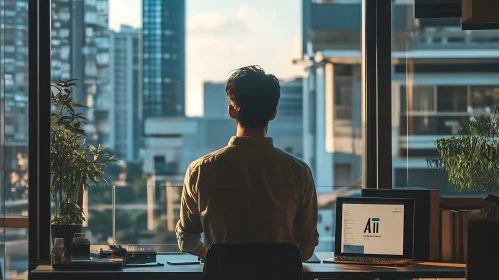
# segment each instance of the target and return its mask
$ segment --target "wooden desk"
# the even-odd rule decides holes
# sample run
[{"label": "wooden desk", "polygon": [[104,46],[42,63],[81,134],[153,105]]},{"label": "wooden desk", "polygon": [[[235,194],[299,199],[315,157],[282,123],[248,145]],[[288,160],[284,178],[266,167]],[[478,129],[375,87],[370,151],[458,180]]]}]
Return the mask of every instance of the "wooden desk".
[{"label": "wooden desk", "polygon": [[[158,262],[166,264],[162,267],[125,268],[121,271],[53,271],[49,265],[40,266],[35,270],[30,273],[29,280],[61,280],[72,279],[72,277],[79,277],[76,279],[82,279],[82,273],[87,274],[86,278],[93,280],[107,280],[112,279],[129,280],[146,279],[150,280],[161,279],[185,279],[200,280],[202,276],[203,265],[168,265],[167,260],[192,260],[197,258],[190,255],[182,254],[170,254],[166,255],[157,255]],[[335,264],[321,263],[319,264],[303,264],[304,272],[304,277],[308,279],[318,278],[363,279],[373,279],[377,278],[390,279],[413,278],[465,278],[465,269],[460,267],[454,267],[444,266],[436,264],[428,265],[417,264],[401,268]],[[332,257],[333,253],[315,253],[321,260]]]}]

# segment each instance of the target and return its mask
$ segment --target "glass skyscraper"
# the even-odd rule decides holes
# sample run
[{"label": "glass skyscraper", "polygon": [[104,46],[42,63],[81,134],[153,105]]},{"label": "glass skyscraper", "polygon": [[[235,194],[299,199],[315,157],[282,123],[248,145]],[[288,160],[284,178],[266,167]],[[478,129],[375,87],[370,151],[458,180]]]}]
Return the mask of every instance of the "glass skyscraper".
[{"label": "glass skyscraper", "polygon": [[150,117],[169,116],[185,116],[185,35],[186,31],[185,22],[186,7],[185,0],[143,0],[143,114],[144,120]]}]

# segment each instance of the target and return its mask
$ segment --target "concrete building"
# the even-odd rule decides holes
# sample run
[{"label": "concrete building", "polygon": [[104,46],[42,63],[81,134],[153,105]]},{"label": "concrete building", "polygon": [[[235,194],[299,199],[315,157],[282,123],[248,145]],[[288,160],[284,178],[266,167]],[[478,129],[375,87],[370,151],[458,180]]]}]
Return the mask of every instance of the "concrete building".
[{"label": "concrete building", "polygon": [[111,53],[110,57],[111,87],[111,96],[110,117],[110,147],[115,153],[117,158],[121,160],[131,161],[135,161],[139,159],[139,151],[141,148],[142,129],[140,104],[141,104],[142,81],[141,48],[141,38],[140,31],[127,26],[122,26],[120,32],[115,32],[111,31],[110,47]]},{"label": "concrete building", "polygon": [[[145,138],[145,143],[143,165],[143,172],[147,175],[161,175],[174,177],[186,171],[179,168],[183,152],[183,135],[190,133],[194,133],[195,129],[192,124],[186,122],[184,117],[158,117],[156,118],[150,118],[145,120],[144,134]],[[183,181],[183,174],[180,180]]]},{"label": "concrete building", "polygon": [[307,62],[303,90],[304,160],[309,164],[313,171],[317,185],[323,193],[331,191],[333,186],[348,186],[361,177],[362,153],[361,141],[360,70],[360,56],[353,60],[339,55],[334,63],[315,62],[315,55],[320,56],[324,50],[341,50],[345,53],[353,52],[360,53],[361,1],[344,1],[337,3],[303,0],[303,57]]},{"label": "concrete building", "polygon": [[110,74],[109,70],[110,60],[110,41],[108,17],[109,11],[109,0],[82,1],[78,0],[69,0],[65,1],[52,1],[52,50],[51,73],[55,83],[59,78],[64,79],[72,78],[77,80],[77,86],[74,92],[74,100],[84,100],[89,108],[80,111],[89,119],[89,124],[86,128],[89,142],[107,145],[110,143],[109,135],[110,131],[109,120],[109,115],[111,96]]},{"label": "concrete building", "polygon": [[186,15],[185,0],[164,0],[160,1],[152,0],[143,0],[143,75],[143,112],[144,120],[150,117],[160,117],[164,116],[173,117],[180,117],[185,115],[185,61]]},{"label": "concrete building", "polygon": [[[150,233],[154,231],[162,214],[166,220],[166,227],[169,232],[174,232],[175,223],[179,220],[180,198],[186,169],[180,168],[182,157],[185,153],[183,145],[183,135],[188,134],[192,134],[194,130],[192,124],[186,122],[184,117],[157,117],[155,118],[149,118],[145,120],[144,130],[145,144],[143,162],[143,172],[147,177],[147,229]],[[162,207],[158,207],[158,203],[166,203],[165,213],[159,212]]]},{"label": "concrete building", "polygon": [[[411,186],[436,188],[445,193],[451,192],[445,173],[427,168],[426,157],[436,155],[434,140],[438,137],[456,134],[460,130],[462,118],[489,111],[491,105],[498,101],[498,83],[495,78],[499,72],[498,31],[461,31],[460,19],[425,19],[415,20],[412,2],[395,1],[393,5],[392,32],[393,81],[392,85],[393,171],[393,187]],[[326,1],[322,2],[303,0],[304,57],[307,75],[304,84],[304,159],[312,166],[318,186],[343,186],[353,184],[361,178],[361,88],[360,63],[361,1]]]}]

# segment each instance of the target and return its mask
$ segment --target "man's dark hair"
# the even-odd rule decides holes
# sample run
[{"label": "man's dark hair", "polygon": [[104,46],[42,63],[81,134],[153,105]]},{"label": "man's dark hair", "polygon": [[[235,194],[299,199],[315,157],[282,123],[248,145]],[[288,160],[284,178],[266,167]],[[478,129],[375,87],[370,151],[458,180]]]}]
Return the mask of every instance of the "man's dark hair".
[{"label": "man's dark hair", "polygon": [[242,127],[252,129],[265,127],[269,121],[277,107],[280,96],[280,85],[279,81],[274,75],[266,73],[261,67],[255,65],[241,68],[234,71],[228,80],[226,88],[226,92],[227,96],[235,110],[236,114],[236,118]]}]

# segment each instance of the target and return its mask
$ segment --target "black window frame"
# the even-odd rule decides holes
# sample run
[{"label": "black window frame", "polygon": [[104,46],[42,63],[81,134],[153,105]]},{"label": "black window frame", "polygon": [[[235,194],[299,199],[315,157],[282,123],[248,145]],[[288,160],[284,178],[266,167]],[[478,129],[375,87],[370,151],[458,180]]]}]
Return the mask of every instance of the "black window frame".
[{"label": "black window frame", "polygon": [[28,22],[29,34],[28,53],[29,61],[28,65],[29,81],[29,166],[28,223],[29,271],[33,270],[37,265],[50,263],[50,230],[51,208],[50,183],[50,120],[51,108],[50,104],[51,72],[51,0],[28,0]]}]

